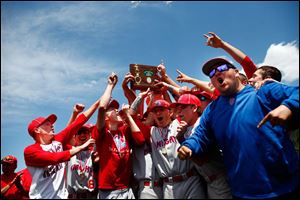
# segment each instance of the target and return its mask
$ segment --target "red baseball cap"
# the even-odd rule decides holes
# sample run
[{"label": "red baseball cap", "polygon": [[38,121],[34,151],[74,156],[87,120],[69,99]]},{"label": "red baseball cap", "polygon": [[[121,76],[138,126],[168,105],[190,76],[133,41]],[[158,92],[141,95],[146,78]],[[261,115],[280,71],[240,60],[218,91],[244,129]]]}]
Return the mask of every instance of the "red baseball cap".
[{"label": "red baseball cap", "polygon": [[5,156],[5,157],[1,159],[1,164],[5,163],[8,164],[16,164],[17,162],[17,158],[15,156],[11,155],[9,155]]},{"label": "red baseball cap", "polygon": [[201,106],[201,103],[199,99],[195,95],[188,93],[186,94],[184,94],[180,96],[176,103],[172,103],[171,106],[171,107],[175,107],[180,104],[195,105],[199,107]]},{"label": "red baseball cap", "polygon": [[34,134],[34,129],[38,127],[46,121],[48,120],[51,124],[54,124],[57,119],[57,116],[54,114],[49,115],[47,118],[41,117],[39,117],[31,121],[31,122],[28,126],[28,131],[29,133],[33,138]]},{"label": "red baseball cap", "polygon": [[116,109],[119,109],[119,105],[118,101],[117,101],[115,99],[111,100],[112,101],[108,104],[107,108],[108,110],[111,106],[112,107]]},{"label": "red baseball cap", "polygon": [[152,104],[150,108],[149,107],[149,112],[151,112],[154,108],[159,107],[169,108],[170,104],[170,103],[165,100],[161,99],[160,99],[158,100],[157,100],[153,103]]},{"label": "red baseball cap", "polygon": [[87,124],[85,124],[79,129],[77,133],[83,130],[91,130],[95,125],[91,123]]}]

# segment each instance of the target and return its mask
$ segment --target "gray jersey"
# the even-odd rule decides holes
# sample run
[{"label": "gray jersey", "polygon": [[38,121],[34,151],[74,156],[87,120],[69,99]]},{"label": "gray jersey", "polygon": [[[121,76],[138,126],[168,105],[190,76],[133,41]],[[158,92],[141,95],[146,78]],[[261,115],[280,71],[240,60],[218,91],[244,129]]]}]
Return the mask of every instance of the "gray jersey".
[{"label": "gray jersey", "polygon": [[97,184],[94,178],[93,171],[91,155],[92,152],[89,150],[85,150],[87,151],[82,151],[72,157],[71,158],[69,162],[68,160],[67,175],[67,179],[68,189],[69,193],[82,193],[87,191],[92,192],[96,188],[96,184]]},{"label": "gray jersey", "polygon": [[153,162],[157,169],[160,177],[170,177],[175,175],[179,175],[187,172],[192,169],[193,163],[189,160],[179,160],[177,150],[180,146],[180,144],[176,138],[177,132],[177,128],[179,124],[178,120],[175,119],[170,125],[164,128],[155,127],[151,127],[151,142]]},{"label": "gray jersey", "polygon": [[151,146],[148,144],[146,143],[142,146],[135,146],[133,152],[133,171],[134,177],[137,181],[147,179],[151,180],[154,179],[154,180],[159,177],[158,176],[152,161],[151,152]]},{"label": "gray jersey", "polygon": [[[159,174],[161,178],[168,177],[172,177],[178,175],[184,174],[190,171],[194,166],[193,162],[189,159],[185,160],[179,160],[177,150],[180,146],[180,144],[176,138],[177,132],[177,128],[179,124],[178,120],[176,118],[169,126],[165,128],[151,127],[151,141],[153,161],[157,169]],[[199,176],[195,175],[179,182],[169,183],[163,183],[163,199],[204,199],[205,195]]]},{"label": "gray jersey", "polygon": [[162,193],[162,186],[160,185],[157,186],[151,185],[148,187],[144,185],[144,181],[147,181],[152,183],[152,185],[154,181],[158,181],[159,177],[159,176],[155,167],[153,164],[152,160],[151,151],[151,145],[147,143],[146,143],[142,146],[136,146],[134,147],[133,156],[133,172],[135,180],[138,182],[138,189],[137,194],[139,199],[161,199],[163,198]]}]

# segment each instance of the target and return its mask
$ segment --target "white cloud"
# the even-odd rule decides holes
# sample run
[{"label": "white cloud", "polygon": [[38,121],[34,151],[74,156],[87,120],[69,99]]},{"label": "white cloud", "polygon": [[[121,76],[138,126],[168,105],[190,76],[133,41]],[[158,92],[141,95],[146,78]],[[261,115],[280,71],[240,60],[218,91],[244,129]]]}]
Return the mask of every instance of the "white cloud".
[{"label": "white cloud", "polygon": [[143,5],[144,6],[150,7],[159,8],[161,4],[164,4],[168,6],[172,4],[170,3],[173,3],[173,1],[131,1],[130,4],[131,2],[131,7],[134,8],[136,8]]},{"label": "white cloud", "polygon": [[[76,39],[86,39],[86,30],[90,31],[88,37],[97,37],[98,45],[100,45],[113,35],[114,29],[122,23],[118,20],[120,16],[117,13],[112,16],[109,15],[110,9],[106,7],[102,4],[97,6],[88,3],[86,4],[63,4],[55,10],[45,8],[41,11],[22,12],[22,14],[13,16],[1,14],[1,28],[1,105],[5,105],[3,115],[10,115],[20,113],[16,116],[23,116],[26,111],[31,109],[32,105],[68,104],[76,100],[80,101],[89,97],[93,97],[101,92],[100,90],[106,82],[106,77],[112,70],[118,72],[124,70],[113,67],[117,65],[114,60],[108,60],[100,56],[96,58],[92,56],[88,57],[80,54],[85,53],[83,49],[78,49],[82,43]],[[74,38],[66,38],[67,33],[71,35],[75,34]],[[127,20],[123,16],[123,22]],[[14,105],[24,105],[17,107]]]},{"label": "white cloud", "polygon": [[143,1],[131,1],[132,7],[134,8],[138,7],[141,3]]},{"label": "white cloud", "polygon": [[266,55],[264,59],[263,63],[257,64],[258,66],[265,65],[270,65],[278,68],[282,73],[282,82],[288,84],[295,85],[299,85],[299,49],[296,45],[296,42],[285,43],[281,42],[283,43],[275,44],[271,44],[267,51]]},{"label": "white cloud", "polygon": [[169,5],[174,2],[172,1],[165,1],[166,4]]}]

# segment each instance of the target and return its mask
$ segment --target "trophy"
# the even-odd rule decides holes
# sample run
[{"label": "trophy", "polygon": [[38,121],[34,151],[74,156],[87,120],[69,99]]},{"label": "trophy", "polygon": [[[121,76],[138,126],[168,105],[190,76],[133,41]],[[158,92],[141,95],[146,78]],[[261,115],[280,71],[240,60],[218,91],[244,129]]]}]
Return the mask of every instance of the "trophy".
[{"label": "trophy", "polygon": [[129,65],[130,73],[134,76],[134,80],[135,81],[131,82],[131,89],[136,90],[147,90],[147,88],[150,88],[152,90],[156,90],[159,88],[155,87],[154,88],[155,80],[161,81],[160,80],[160,76],[159,78],[158,73],[157,66],[144,65],[140,64],[131,64]]}]

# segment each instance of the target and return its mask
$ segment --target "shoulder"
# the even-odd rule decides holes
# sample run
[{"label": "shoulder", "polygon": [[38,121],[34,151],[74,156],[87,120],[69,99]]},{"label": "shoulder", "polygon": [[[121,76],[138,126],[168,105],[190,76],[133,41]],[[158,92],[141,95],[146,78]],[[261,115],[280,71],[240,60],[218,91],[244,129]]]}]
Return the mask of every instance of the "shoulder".
[{"label": "shoulder", "polygon": [[34,151],[38,149],[41,149],[41,147],[39,143],[36,143],[28,146],[24,149],[24,153],[26,153]]}]

